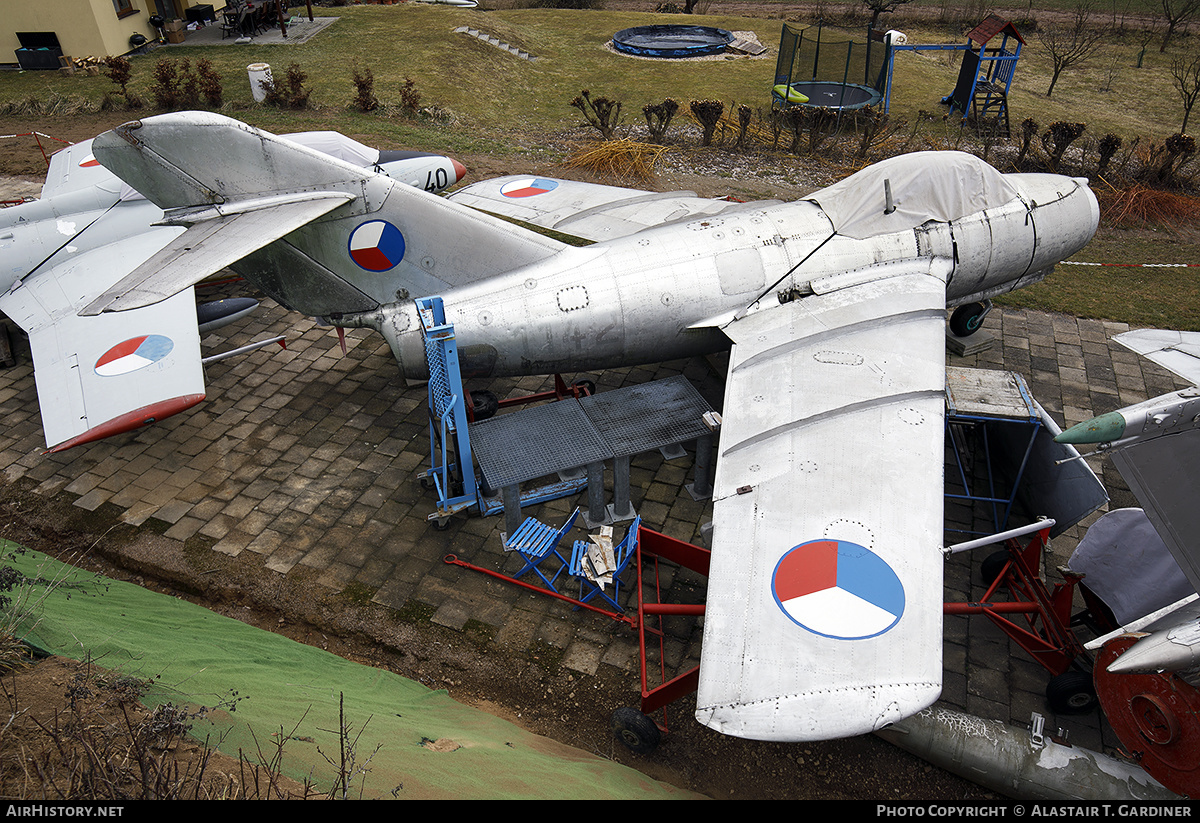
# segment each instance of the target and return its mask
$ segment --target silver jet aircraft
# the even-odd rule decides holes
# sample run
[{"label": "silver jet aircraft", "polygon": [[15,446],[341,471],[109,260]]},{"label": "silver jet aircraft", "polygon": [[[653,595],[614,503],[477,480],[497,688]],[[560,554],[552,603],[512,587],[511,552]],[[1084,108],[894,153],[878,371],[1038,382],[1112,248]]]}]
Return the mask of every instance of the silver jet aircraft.
[{"label": "silver jet aircraft", "polygon": [[[712,559],[697,710],[699,722],[732,736],[787,741],[834,738],[869,732],[931,704],[940,693],[942,668],[942,476],[946,307],[965,305],[969,331],[992,296],[1035,282],[1089,241],[1097,226],[1099,208],[1085,181],[1051,174],[1005,175],[965,153],[917,153],[882,162],[797,202],[739,203],[701,199],[689,193],[658,194],[530,176],[481,182],[447,198],[430,195],[215,114],[182,113],[133,121],[95,139],[96,158],[165,211],[164,223],[188,230],[84,310],[95,317],[166,300],[207,273],[229,265],[284,305],[342,326],[375,328],[387,340],[405,377],[420,379],[428,372],[414,297],[441,295],[466,375],[507,375],[592,370],[685,357],[732,347],[713,495]],[[571,246],[484,212],[508,215],[595,241]]]},{"label": "silver jet aircraft", "polygon": [[1192,386],[1101,415],[1064,431],[1055,439],[1074,444],[1096,444],[1097,453],[1110,457],[1143,508],[1113,510],[1091,526],[1070,562],[1071,570],[1085,575],[1084,582],[1109,608],[1119,628],[1085,645],[1098,653],[1093,675],[1100,704],[1123,745],[1154,778],[1178,794],[1194,798],[1200,791],[1200,775],[1190,753],[1200,727],[1200,691],[1195,684],[1200,665],[1200,463],[1200,333],[1140,328],[1115,336],[1116,341],[1191,382]]},{"label": "silver jet aircraft", "polygon": [[[123,317],[77,317],[77,310],[184,232],[181,227],[162,224],[163,210],[121,181],[96,161],[90,140],[69,147],[53,155],[40,199],[0,210],[0,309],[29,334],[44,432],[52,452],[144,426],[195,405],[204,398],[195,297],[190,287],[164,302]],[[462,179],[466,170],[451,158],[415,152],[379,151],[332,131],[287,135],[287,139],[371,173],[436,192]]]}]

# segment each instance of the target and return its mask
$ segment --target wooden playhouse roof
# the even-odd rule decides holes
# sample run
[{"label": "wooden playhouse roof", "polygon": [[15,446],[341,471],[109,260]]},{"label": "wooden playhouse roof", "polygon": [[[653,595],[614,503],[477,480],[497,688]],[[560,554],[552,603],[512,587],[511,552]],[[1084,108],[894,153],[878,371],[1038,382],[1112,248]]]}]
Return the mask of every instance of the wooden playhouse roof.
[{"label": "wooden playhouse roof", "polygon": [[971,41],[981,44],[985,44],[998,34],[1003,34],[1014,37],[1023,45],[1025,42],[1013,23],[993,14],[988,17],[967,34]]}]

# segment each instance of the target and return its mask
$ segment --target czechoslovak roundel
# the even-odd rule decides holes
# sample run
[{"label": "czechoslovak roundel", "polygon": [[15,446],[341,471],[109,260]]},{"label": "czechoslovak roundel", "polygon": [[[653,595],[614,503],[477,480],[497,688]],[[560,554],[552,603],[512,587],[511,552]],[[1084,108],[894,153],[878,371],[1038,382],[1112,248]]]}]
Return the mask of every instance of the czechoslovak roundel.
[{"label": "czechoslovak roundel", "polygon": [[904,611],[905,597],[903,586],[895,573],[883,559],[866,548],[847,541],[817,540],[801,544],[788,551],[778,562],[772,577],[772,589],[776,602],[789,619],[811,632],[832,638],[852,640],[877,636],[891,629],[899,620]]}]

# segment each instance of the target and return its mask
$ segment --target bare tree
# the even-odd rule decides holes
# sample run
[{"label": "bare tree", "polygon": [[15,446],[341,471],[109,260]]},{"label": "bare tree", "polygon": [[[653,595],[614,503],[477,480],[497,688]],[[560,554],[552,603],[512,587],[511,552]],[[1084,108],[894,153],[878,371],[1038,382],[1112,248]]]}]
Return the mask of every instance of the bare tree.
[{"label": "bare tree", "polygon": [[1171,67],[1172,83],[1180,97],[1184,110],[1184,116],[1180,130],[1180,134],[1187,134],[1188,125],[1190,114],[1200,95],[1200,54],[1190,58],[1182,57],[1173,60]]},{"label": "bare tree", "polygon": [[1172,37],[1178,30],[1200,14],[1200,0],[1161,0],[1164,18],[1167,25],[1160,48],[1160,54],[1165,52]]},{"label": "bare tree", "polygon": [[898,7],[912,1],[910,0],[863,0],[864,5],[871,11],[872,15],[869,25],[869,30],[874,30],[879,17],[883,14],[893,12]]},{"label": "bare tree", "polygon": [[1038,31],[1039,40],[1047,50],[1052,63],[1052,77],[1045,96],[1050,97],[1062,72],[1087,60],[1102,43],[1108,32],[1107,24],[1092,22],[1094,3],[1086,0],[1076,5],[1072,22],[1069,26],[1050,25]]}]

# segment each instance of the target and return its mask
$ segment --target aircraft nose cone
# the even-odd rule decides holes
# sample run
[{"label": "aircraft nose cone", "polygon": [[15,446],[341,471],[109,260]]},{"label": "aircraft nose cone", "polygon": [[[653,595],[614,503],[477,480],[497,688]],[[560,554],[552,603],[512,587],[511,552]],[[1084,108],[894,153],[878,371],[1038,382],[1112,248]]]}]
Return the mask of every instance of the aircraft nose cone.
[{"label": "aircraft nose cone", "polygon": [[1119,412],[1111,412],[1075,425],[1053,438],[1056,442],[1079,445],[1111,442],[1120,438],[1124,435],[1127,422]]},{"label": "aircraft nose cone", "polygon": [[450,159],[456,176],[454,182],[459,182],[466,176],[467,172],[466,167],[458,161],[452,158]]}]

